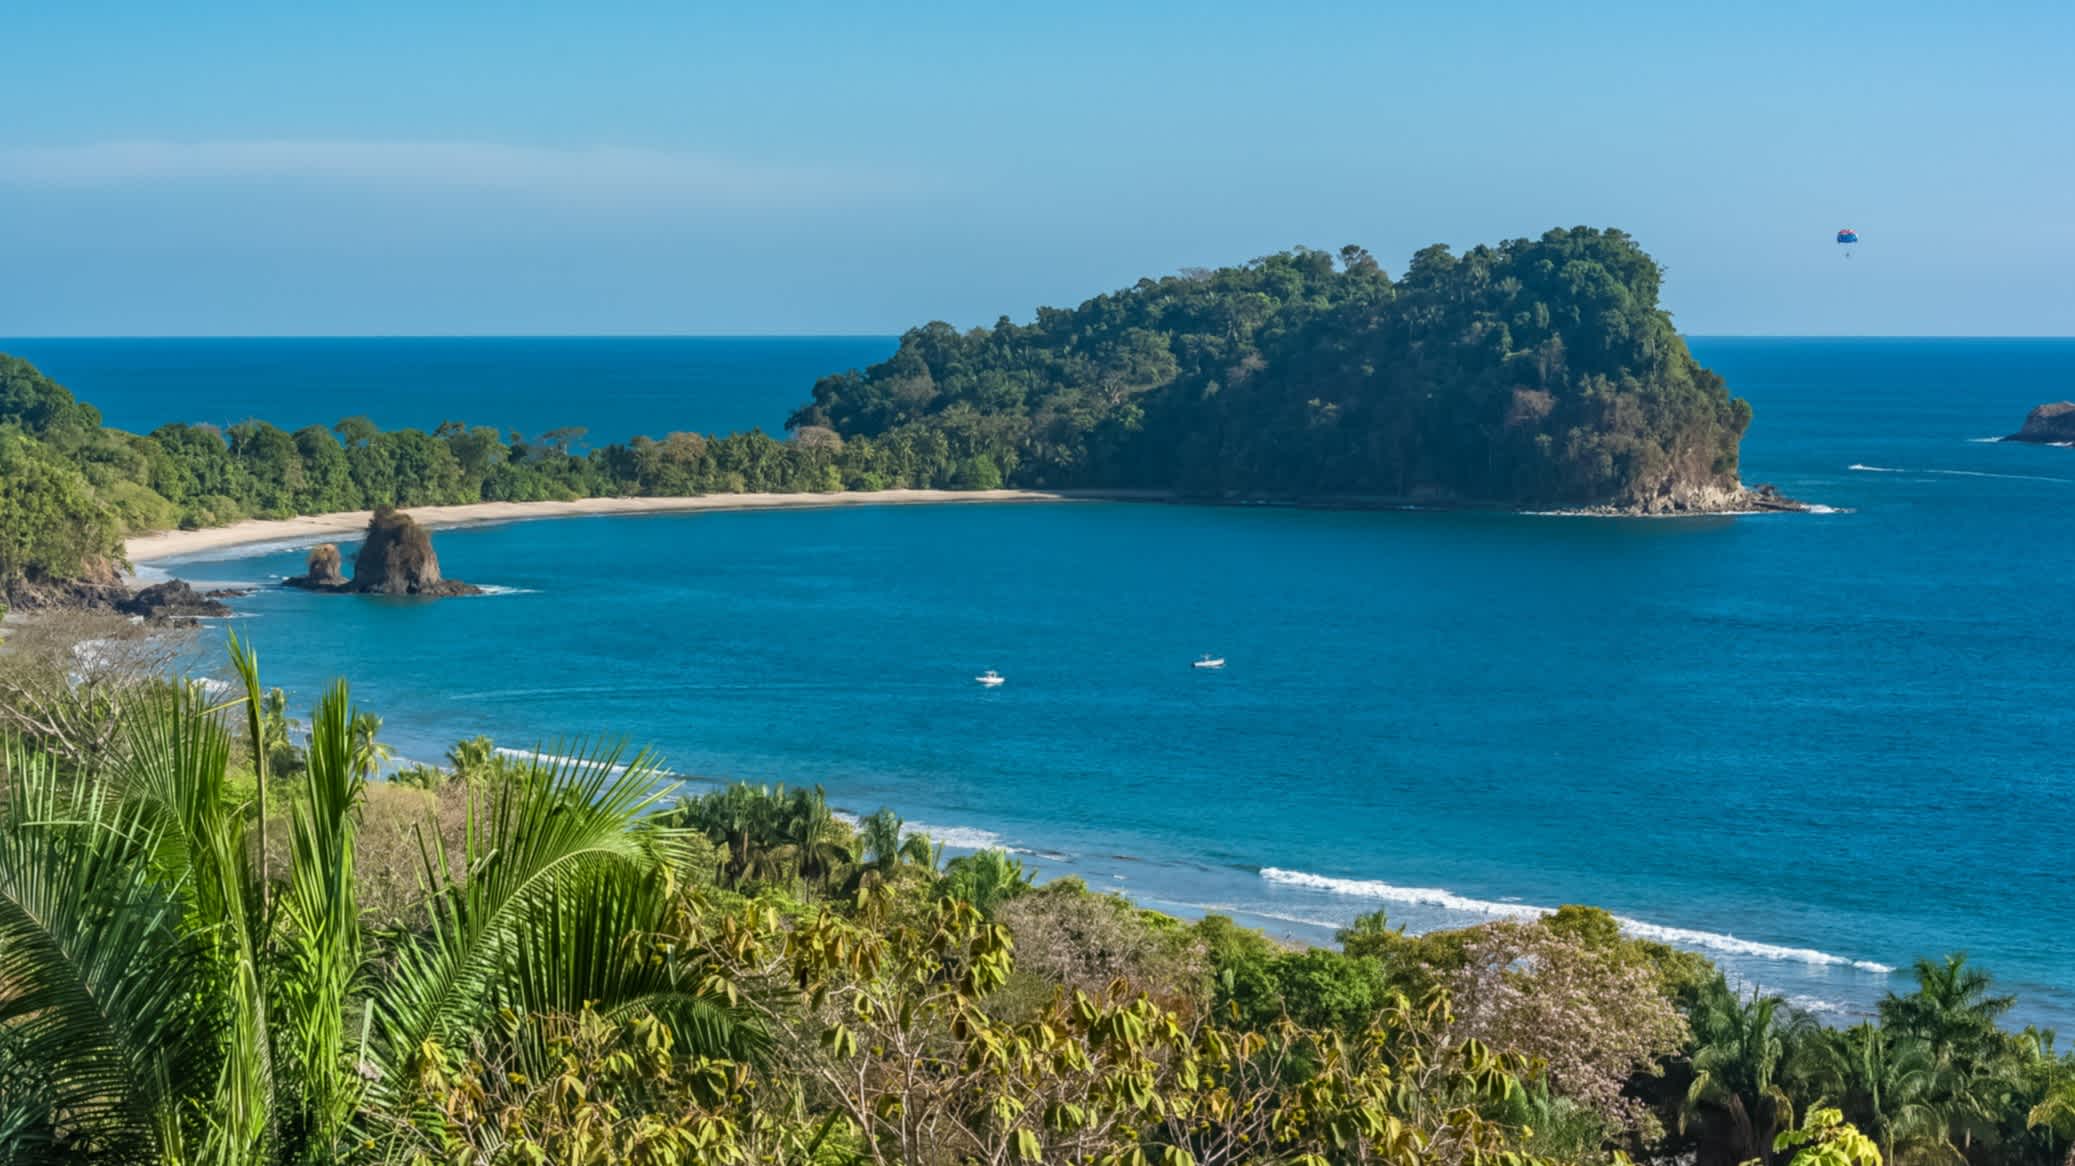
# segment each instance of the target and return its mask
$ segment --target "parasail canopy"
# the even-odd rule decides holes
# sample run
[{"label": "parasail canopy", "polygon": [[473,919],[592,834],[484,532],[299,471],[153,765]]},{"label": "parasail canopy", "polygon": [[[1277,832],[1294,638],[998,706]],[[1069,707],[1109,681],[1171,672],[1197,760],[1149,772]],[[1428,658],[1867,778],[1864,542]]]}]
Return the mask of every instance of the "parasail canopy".
[{"label": "parasail canopy", "polygon": [[1837,244],[1856,244],[1859,240],[1857,232],[1849,227],[1838,231],[1836,237]]}]

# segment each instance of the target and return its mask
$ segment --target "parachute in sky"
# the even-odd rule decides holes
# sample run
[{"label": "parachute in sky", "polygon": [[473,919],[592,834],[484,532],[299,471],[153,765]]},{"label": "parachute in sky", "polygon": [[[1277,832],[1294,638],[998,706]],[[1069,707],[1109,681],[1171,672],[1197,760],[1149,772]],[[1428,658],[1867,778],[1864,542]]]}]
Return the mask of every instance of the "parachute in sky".
[{"label": "parachute in sky", "polygon": [[1858,234],[1854,229],[1845,228],[1838,231],[1836,235],[1836,242],[1845,248],[1844,256],[1848,259],[1852,256],[1852,248],[1860,241]]}]

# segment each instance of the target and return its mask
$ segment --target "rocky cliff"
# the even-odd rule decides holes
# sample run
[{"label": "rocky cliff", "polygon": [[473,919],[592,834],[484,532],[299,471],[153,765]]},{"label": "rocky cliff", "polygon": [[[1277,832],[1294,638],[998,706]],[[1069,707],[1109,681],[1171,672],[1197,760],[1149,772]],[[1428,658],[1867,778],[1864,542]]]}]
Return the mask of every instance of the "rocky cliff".
[{"label": "rocky cliff", "polygon": [[2075,402],[2064,401],[2040,405],[2032,410],[2020,431],[2005,438],[2004,441],[2046,444],[2075,444]]}]

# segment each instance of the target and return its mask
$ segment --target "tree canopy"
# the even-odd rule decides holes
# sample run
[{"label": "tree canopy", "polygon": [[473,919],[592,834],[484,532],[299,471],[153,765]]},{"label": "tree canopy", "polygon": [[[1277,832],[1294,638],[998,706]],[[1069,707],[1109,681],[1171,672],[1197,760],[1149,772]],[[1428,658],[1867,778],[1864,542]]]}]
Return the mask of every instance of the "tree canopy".
[{"label": "tree canopy", "polygon": [[1737,446],[1751,410],[1694,360],[1658,302],[1658,265],[1621,231],[1574,228],[1454,254],[1441,245],[1422,249],[1394,282],[1364,249],[1291,250],[1232,267],[1147,280],[1068,309],[1040,308],[1034,321],[962,332],[937,322],[907,332],[896,355],[870,369],[823,378],[790,425],[882,441],[942,436],[959,462],[991,464],[1018,486],[1152,487],[1208,496],[1359,497],[1523,504],[1655,504],[1695,490],[1736,488]]}]

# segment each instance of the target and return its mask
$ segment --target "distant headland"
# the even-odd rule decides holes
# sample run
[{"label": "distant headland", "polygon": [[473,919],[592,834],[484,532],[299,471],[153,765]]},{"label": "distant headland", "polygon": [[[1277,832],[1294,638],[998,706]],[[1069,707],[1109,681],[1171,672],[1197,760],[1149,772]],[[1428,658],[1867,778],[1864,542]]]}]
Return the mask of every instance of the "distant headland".
[{"label": "distant headland", "polygon": [[169,423],[144,436],[103,427],[101,415],[23,360],[0,356],[0,525],[16,534],[0,548],[0,594],[21,605],[67,594],[63,581],[105,578],[130,538],[158,531],[198,532],[259,519],[293,526],[319,520],[329,534],[350,534],[377,507],[522,506],[531,517],[574,504],[774,495],[918,500],[1005,490],[1320,506],[1484,507],[1626,515],[1730,513],[1799,508],[1796,502],[1738,480],[1738,448],[1752,411],[1694,359],[1658,301],[1659,267],[1622,231],[1574,228],[1457,253],[1429,246],[1394,280],[1365,249],[1291,250],[1235,266],[1146,280],[1070,309],[1040,308],[1032,322],[961,331],[941,322],[910,330],[885,362],[821,378],[780,439],[755,430],[718,437],[682,432],[582,449],[583,429],[557,429],[534,438],[461,422],[385,431],[362,416],[288,432],[256,418],[226,427]]},{"label": "distant headland", "polygon": [[2032,410],[2019,431],[2004,438],[2008,442],[2063,445],[2075,444],[2075,401],[2041,404]]}]

